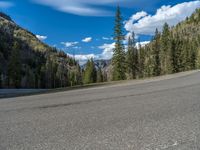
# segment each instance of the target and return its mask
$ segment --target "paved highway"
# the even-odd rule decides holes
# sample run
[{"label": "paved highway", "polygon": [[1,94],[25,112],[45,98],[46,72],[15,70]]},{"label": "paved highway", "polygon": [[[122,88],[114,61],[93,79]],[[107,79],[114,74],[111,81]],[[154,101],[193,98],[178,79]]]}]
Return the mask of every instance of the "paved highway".
[{"label": "paved highway", "polygon": [[13,98],[0,99],[0,150],[92,150],[200,150],[200,72],[194,71],[140,81],[131,81],[112,85],[108,85],[99,87],[54,93],[30,96]]}]

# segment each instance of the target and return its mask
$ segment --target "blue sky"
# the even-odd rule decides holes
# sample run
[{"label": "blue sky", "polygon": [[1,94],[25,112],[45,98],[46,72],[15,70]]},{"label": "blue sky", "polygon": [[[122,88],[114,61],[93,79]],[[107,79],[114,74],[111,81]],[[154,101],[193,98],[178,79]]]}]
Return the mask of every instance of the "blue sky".
[{"label": "blue sky", "polygon": [[124,30],[127,37],[133,30],[136,34],[138,39],[142,42],[147,43],[151,38],[151,37],[157,27],[160,31],[163,24],[167,22],[172,26],[185,19],[185,17],[190,16],[195,9],[200,7],[200,1],[182,0],[128,0],[100,0],[99,2],[96,0],[0,0],[0,10],[11,16],[16,23],[37,35],[39,39],[52,46],[54,46],[65,51],[66,53],[71,54],[75,53],[78,60],[83,61],[89,57],[93,57],[97,59],[109,59],[112,55],[112,49],[114,45],[112,38],[113,32],[113,26],[115,10],[117,5],[120,5],[124,21]]}]

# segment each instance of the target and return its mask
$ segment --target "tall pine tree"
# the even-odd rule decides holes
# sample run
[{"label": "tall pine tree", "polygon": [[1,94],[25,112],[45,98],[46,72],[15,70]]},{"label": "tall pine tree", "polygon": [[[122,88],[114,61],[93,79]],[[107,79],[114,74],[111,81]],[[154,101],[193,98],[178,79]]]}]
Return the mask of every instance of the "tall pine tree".
[{"label": "tall pine tree", "polygon": [[136,47],[135,36],[135,35],[133,32],[131,37],[129,37],[128,42],[128,49],[126,55],[127,72],[130,79],[135,79],[137,76],[139,68],[138,55],[138,51]]},{"label": "tall pine tree", "polygon": [[162,74],[165,74],[170,73],[171,69],[171,64],[169,63],[171,58],[169,57],[171,56],[170,51],[171,53],[170,48],[171,47],[170,44],[171,44],[170,41],[170,28],[168,24],[166,22],[163,27],[163,29],[161,39],[161,64]]},{"label": "tall pine tree", "polygon": [[119,6],[117,8],[115,22],[114,33],[115,47],[113,51],[113,53],[114,51],[112,60],[113,70],[113,80],[122,80],[126,79],[126,73],[125,75],[126,70],[125,61],[125,52],[123,42],[124,38],[123,31],[123,27],[122,18]]},{"label": "tall pine tree", "polygon": [[154,39],[152,42],[153,44],[153,60],[154,58],[153,63],[153,75],[155,76],[159,76],[161,73],[161,69],[160,54],[160,32],[159,34],[158,29],[156,29]]},{"label": "tall pine tree", "polygon": [[144,76],[145,62],[145,58],[146,54],[145,56],[146,51],[145,53],[145,47],[142,47],[140,41],[139,42],[139,50],[138,48],[139,54],[139,78],[143,78]]}]

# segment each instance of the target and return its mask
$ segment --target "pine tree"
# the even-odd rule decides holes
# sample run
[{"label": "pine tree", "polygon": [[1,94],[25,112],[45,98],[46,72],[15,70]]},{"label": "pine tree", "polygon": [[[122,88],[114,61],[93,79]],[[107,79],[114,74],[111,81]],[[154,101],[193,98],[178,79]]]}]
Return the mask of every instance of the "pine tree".
[{"label": "pine tree", "polygon": [[101,68],[99,67],[97,71],[97,80],[98,84],[99,82],[103,82],[103,76]]},{"label": "pine tree", "polygon": [[53,65],[52,61],[51,56],[52,55],[48,54],[45,68],[46,68],[46,84],[47,88],[53,88],[53,81],[52,83],[53,79]]},{"label": "pine tree", "polygon": [[166,22],[163,27],[163,29],[161,39],[161,64],[162,74],[165,74],[170,73],[171,69],[171,64],[169,63],[171,58],[169,57],[171,56],[170,53],[170,29],[168,24]]},{"label": "pine tree", "polygon": [[190,68],[191,70],[196,69],[197,55],[197,49],[196,44],[194,38],[191,42],[190,49],[190,57],[189,55],[190,59]]},{"label": "pine tree", "polygon": [[18,88],[21,86],[21,68],[20,53],[20,48],[17,42],[15,42],[13,46],[10,59],[8,65],[8,69],[9,83],[11,87]]},{"label": "pine tree", "polygon": [[150,46],[151,45],[147,45],[145,48],[145,60],[144,75],[146,77],[151,77],[153,73],[153,63],[152,54],[152,50]]},{"label": "pine tree", "polygon": [[181,39],[180,35],[176,34],[175,34],[173,38],[172,36],[170,47],[171,45],[171,54],[170,58],[171,68],[172,73],[176,73],[182,71],[184,71],[185,65],[185,54],[184,41],[182,40]]},{"label": "pine tree", "polygon": [[160,32],[159,34],[158,29],[156,29],[155,34],[155,36],[153,42],[153,60],[154,58],[153,63],[154,63],[153,66],[153,75],[155,76],[159,76],[161,74],[161,70],[160,55]]},{"label": "pine tree", "polygon": [[126,73],[125,75],[126,70],[125,63],[125,52],[123,43],[124,37],[122,28],[123,28],[122,18],[119,6],[117,8],[115,22],[114,33],[115,47],[113,51],[114,54],[113,55],[112,61],[113,69],[113,80],[122,80],[126,79]]},{"label": "pine tree", "polygon": [[97,74],[95,66],[93,59],[91,59],[87,61],[85,71],[84,72],[84,76],[83,80],[84,84],[96,83],[94,82],[96,82],[96,78]]},{"label": "pine tree", "polygon": [[58,66],[56,74],[56,76],[58,80],[58,87],[64,87],[64,67],[62,63],[61,62]]},{"label": "pine tree", "polygon": [[144,77],[145,61],[145,56],[146,58],[145,52],[145,48],[141,46],[140,41],[139,43],[139,51],[138,49],[139,53],[139,77],[142,78]]},{"label": "pine tree", "polygon": [[178,51],[176,43],[177,45],[178,43],[179,42],[174,39],[172,39],[171,42],[171,61],[172,69],[172,73],[177,73],[179,71],[178,60]]},{"label": "pine tree", "polygon": [[136,34],[132,33],[132,36],[128,38],[128,49],[126,55],[126,60],[127,72],[130,77],[129,78],[131,79],[135,79],[137,77],[139,65],[138,56],[138,51],[135,44],[136,44],[135,39],[135,35]]}]

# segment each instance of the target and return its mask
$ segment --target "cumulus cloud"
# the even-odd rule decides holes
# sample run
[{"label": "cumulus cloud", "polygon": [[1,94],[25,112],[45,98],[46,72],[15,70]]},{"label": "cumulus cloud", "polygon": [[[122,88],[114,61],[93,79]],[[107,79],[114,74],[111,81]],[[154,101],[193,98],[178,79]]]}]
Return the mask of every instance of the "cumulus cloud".
[{"label": "cumulus cloud", "polygon": [[191,15],[194,11],[196,9],[200,7],[200,1],[193,1],[189,2],[186,2],[178,4],[174,6],[163,6],[157,10],[156,14],[152,15],[148,14],[145,12],[144,11],[134,14],[129,20],[125,22],[125,29],[129,32],[133,32],[133,30],[136,34],[153,35],[154,33],[156,28],[159,28],[157,29],[161,30],[164,23],[166,22],[171,26],[173,26],[182,21],[187,17]]},{"label": "cumulus cloud", "polygon": [[147,16],[148,14],[146,12],[142,11],[140,12],[138,12],[131,17],[132,20],[138,20],[142,18],[143,17]]},{"label": "cumulus cloud", "polygon": [[99,49],[100,49],[104,50],[102,52],[98,57],[101,59],[111,59],[113,55],[113,50],[115,46],[115,43],[114,42],[110,44],[104,44],[100,46],[99,45]]},{"label": "cumulus cloud", "polygon": [[82,38],[82,42],[83,42],[87,43],[92,41],[92,37],[87,37],[83,39]]},{"label": "cumulus cloud", "polygon": [[83,0],[31,0],[34,2],[48,6],[60,11],[77,15],[84,16],[111,16],[115,14],[113,12],[106,9],[102,8],[102,6],[112,6],[116,7],[116,5],[124,3],[131,3],[129,2],[133,0],[125,0],[127,1],[121,0]]},{"label": "cumulus cloud", "polygon": [[73,47],[75,46],[76,48],[76,45],[80,42],[74,41],[76,42],[61,42],[61,44],[63,44],[66,48]]},{"label": "cumulus cloud", "polygon": [[0,1],[0,8],[9,8],[13,6],[14,4],[10,2],[4,1]]},{"label": "cumulus cloud", "polygon": [[48,38],[46,37],[48,36],[37,35],[36,36],[37,38],[42,41]]}]

